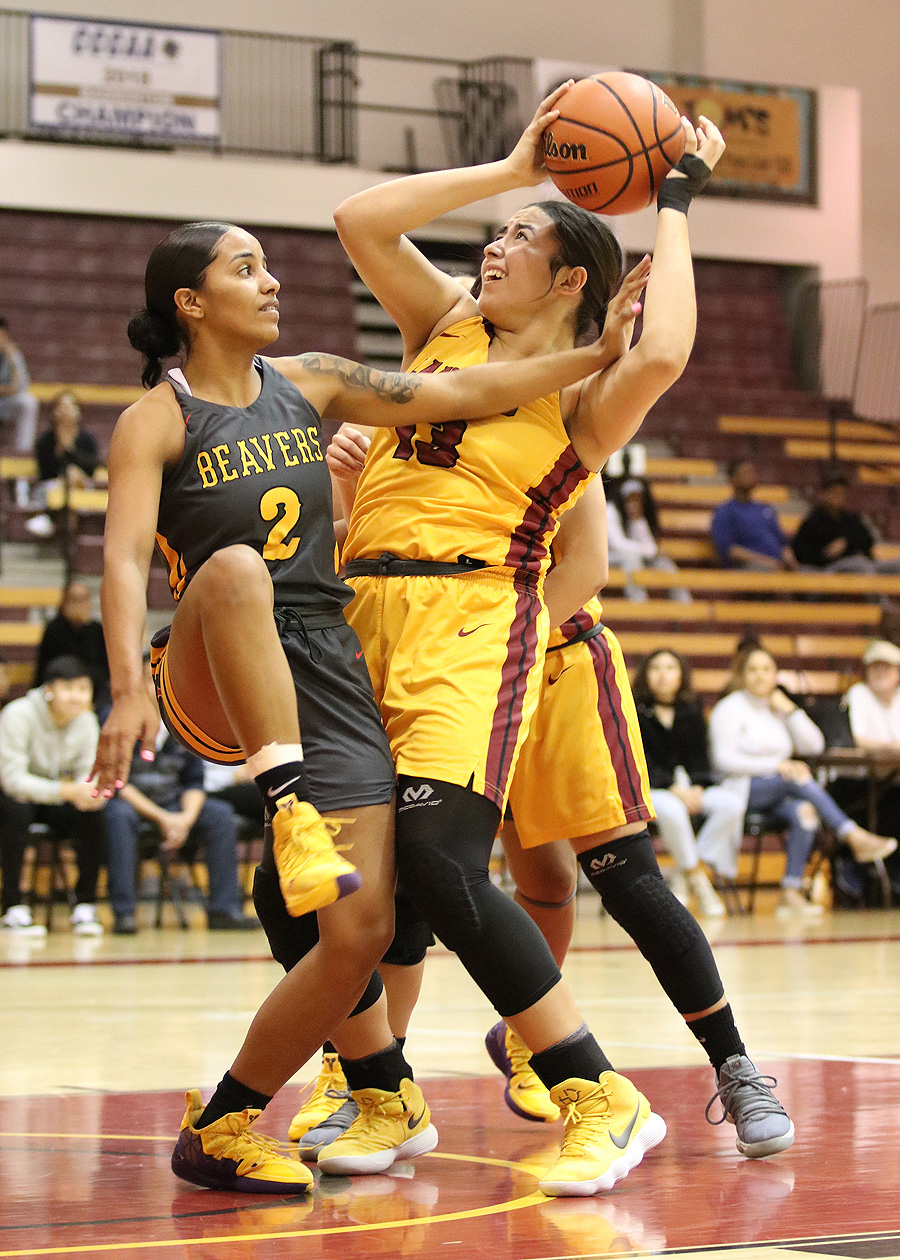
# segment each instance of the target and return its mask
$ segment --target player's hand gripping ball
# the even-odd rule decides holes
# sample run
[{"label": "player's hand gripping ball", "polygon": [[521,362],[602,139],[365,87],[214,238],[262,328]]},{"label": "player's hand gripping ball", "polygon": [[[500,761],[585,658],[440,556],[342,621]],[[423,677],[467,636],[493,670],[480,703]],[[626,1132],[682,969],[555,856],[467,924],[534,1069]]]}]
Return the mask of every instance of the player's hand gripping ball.
[{"label": "player's hand gripping ball", "polygon": [[685,139],[678,109],[662,89],[639,75],[618,71],[598,74],[573,83],[554,104],[560,116],[546,128],[543,139],[545,168],[558,189],[575,204],[606,215],[626,214],[652,205],[663,179],[682,157]]}]

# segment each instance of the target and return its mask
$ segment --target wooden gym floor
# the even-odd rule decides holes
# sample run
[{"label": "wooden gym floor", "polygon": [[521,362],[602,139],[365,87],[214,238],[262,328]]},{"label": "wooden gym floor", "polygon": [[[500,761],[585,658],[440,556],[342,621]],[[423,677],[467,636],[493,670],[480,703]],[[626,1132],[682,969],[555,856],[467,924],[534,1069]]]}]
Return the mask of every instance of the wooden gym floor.
[{"label": "wooden gym floor", "polygon": [[[136,938],[75,939],[63,928],[38,944],[0,937],[0,1008],[4,1014],[0,1063],[0,1257],[109,1254],[141,1260],[263,1260],[374,1257],[538,1260],[687,1251],[702,1257],[738,1251],[743,1260],[778,1260],[798,1251],[833,1257],[900,1257],[900,1151],[894,1129],[900,1110],[900,917],[894,912],[829,914],[814,924],[785,924],[767,913],[707,924],[747,1047],[764,1070],[773,1072],[798,1130],[794,1149],[765,1161],[746,1161],[735,1150],[732,1126],[711,1127],[702,1113],[714,1086],[711,1070],[639,956],[588,895],[581,898],[580,921],[566,973],[593,1028],[618,1068],[632,1076],[670,1126],[667,1140],[610,1193],[587,1200],[545,1200],[534,1177],[553,1157],[561,1127],[523,1123],[508,1110],[481,1041],[493,1014],[453,957],[434,949],[407,1047],[442,1135],[436,1152],[376,1178],[321,1178],[311,1200],[220,1194],[193,1188],[175,1179],[167,1164],[189,1085],[209,1090],[230,1062],[253,1011],[280,975],[258,935],[143,929]],[[283,1137],[298,1094],[289,1086],[264,1114],[264,1131]],[[314,1062],[297,1079],[315,1075]]]}]

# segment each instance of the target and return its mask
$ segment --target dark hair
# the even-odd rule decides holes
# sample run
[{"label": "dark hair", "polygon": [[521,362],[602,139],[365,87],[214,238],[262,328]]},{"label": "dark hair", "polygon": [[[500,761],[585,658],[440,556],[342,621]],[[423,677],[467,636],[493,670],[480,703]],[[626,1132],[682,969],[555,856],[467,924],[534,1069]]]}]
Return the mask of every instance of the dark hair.
[{"label": "dark hair", "polygon": [[8,321],[4,316],[0,316],[0,330],[4,330],[8,328]]},{"label": "dark hair", "polygon": [[849,488],[851,480],[847,473],[839,469],[831,469],[823,472],[820,479],[821,487],[823,491],[838,485]]},{"label": "dark hair", "polygon": [[551,261],[551,273],[554,277],[562,266],[583,266],[588,274],[576,316],[575,338],[583,336],[594,322],[602,329],[608,304],[618,289],[622,276],[623,254],[619,243],[610,229],[598,216],[565,200],[555,199],[534,203],[534,207],[544,212],[553,222],[559,250]]},{"label": "dark hair", "polygon": [[739,467],[744,464],[748,463],[753,464],[753,459],[748,456],[741,456],[729,460],[725,466],[728,479],[731,480]]},{"label": "dark hair", "polygon": [[58,656],[50,661],[44,671],[43,684],[51,683],[58,680],[69,681],[84,678],[91,678],[90,670],[84,661],[73,655]]},{"label": "dark hair", "polygon": [[[595,321],[602,330],[608,304],[618,289],[622,277],[623,257],[621,247],[612,232],[597,215],[567,201],[555,199],[533,203],[533,207],[545,213],[553,223],[558,249],[549,263],[554,279],[561,266],[584,267],[587,275],[576,317],[575,339],[582,337]],[[481,292],[480,274],[470,290],[477,300]]]},{"label": "dark hair", "polygon": [[649,482],[642,478],[627,475],[605,480],[608,502],[612,503],[618,513],[624,530],[627,526],[628,517],[625,510],[622,490],[626,483],[637,480],[641,485],[642,507],[644,516],[654,538],[659,540],[661,533],[657,506]]},{"label": "dark hair", "polygon": [[636,672],[632,687],[633,693],[636,703],[653,707],[657,700],[649,685],[647,674],[655,658],[663,654],[671,655],[678,663],[681,671],[681,682],[674,700],[674,705],[691,704],[696,703],[696,697],[692,688],[690,667],[679,652],[667,647],[660,647],[652,652],[641,661]]},{"label": "dark hair", "polygon": [[188,349],[189,342],[187,330],[178,317],[173,295],[181,288],[201,288],[207,267],[214,259],[219,240],[233,225],[212,221],[186,224],[172,231],[152,250],[145,272],[145,307],[132,318],[127,328],[130,344],[143,355],[145,360],[141,376],[142,384],[149,390],[162,379],[162,361]]}]

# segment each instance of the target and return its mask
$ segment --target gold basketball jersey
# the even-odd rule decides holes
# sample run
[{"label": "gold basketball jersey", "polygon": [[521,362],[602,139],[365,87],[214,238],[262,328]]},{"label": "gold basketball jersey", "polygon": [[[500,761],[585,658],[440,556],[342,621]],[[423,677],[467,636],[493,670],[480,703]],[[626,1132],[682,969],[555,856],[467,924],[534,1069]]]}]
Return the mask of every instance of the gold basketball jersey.
[{"label": "gold basketball jersey", "polygon": [[[375,558],[387,552],[411,560],[454,562],[462,555],[521,573],[542,574],[549,564],[549,549],[561,513],[579,499],[592,476],[573,451],[560,412],[558,394],[539,399],[510,413],[476,421],[458,421],[376,430],[358,486],[343,559]],[[420,353],[409,369],[416,372],[452,371],[487,362],[490,337],[481,316],[464,319],[437,336]]]},{"label": "gold basketball jersey", "polygon": [[600,623],[602,616],[602,607],[599,597],[595,597],[590,600],[570,619],[550,632],[548,648],[558,648],[585,634],[594,627]]}]

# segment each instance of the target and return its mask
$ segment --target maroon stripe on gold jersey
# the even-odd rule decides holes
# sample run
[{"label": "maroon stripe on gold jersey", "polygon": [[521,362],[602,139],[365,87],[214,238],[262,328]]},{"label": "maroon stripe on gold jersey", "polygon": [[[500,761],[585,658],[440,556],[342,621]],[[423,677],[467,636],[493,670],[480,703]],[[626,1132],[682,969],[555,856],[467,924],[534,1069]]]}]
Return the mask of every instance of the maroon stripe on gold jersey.
[{"label": "maroon stripe on gold jersey", "polygon": [[578,635],[591,629],[594,624],[594,617],[586,609],[581,609],[570,619],[558,627],[558,633],[562,638],[566,642]]},{"label": "maroon stripe on gold jersey", "polygon": [[542,605],[536,591],[529,586],[516,584],[517,597],[514,616],[508,640],[507,653],[502,670],[497,706],[494,711],[492,727],[485,767],[485,796],[502,809],[507,791],[514,755],[518,740],[529,673],[536,660],[538,637],[538,620]]},{"label": "maroon stripe on gold jersey", "polygon": [[570,445],[562,453],[553,467],[536,487],[531,487],[527,492],[530,504],[512,536],[510,548],[505,562],[508,566],[529,572],[540,572],[548,553],[547,536],[554,524],[554,515],[566,502],[580,483],[591,475],[581,463]]},{"label": "maroon stripe on gold jersey", "polygon": [[609,645],[604,634],[600,633],[586,643],[593,661],[598,687],[598,711],[616,779],[619,796],[626,811],[646,804],[642,793],[640,772],[631,744],[628,725],[622,710],[622,700]]}]

